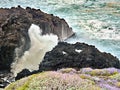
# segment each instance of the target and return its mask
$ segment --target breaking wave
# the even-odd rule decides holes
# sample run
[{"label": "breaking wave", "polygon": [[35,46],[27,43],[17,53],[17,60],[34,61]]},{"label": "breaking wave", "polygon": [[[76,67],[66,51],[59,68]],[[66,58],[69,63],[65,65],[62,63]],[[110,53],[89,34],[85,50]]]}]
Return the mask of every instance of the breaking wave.
[{"label": "breaking wave", "polygon": [[34,24],[32,24],[29,29],[29,31],[28,31],[31,43],[31,46],[29,50],[24,52],[24,54],[21,58],[17,58],[19,59],[15,61],[12,65],[12,72],[14,73],[15,77],[19,71],[20,72],[22,69],[26,69],[24,68],[31,70],[29,71],[37,70],[39,67],[39,65],[43,58],[46,52],[50,51],[50,49],[51,51],[53,47],[57,45],[58,41],[58,37],[57,36],[52,34],[48,35],[43,35],[41,34],[42,30],[39,28],[40,27]]},{"label": "breaking wave", "polygon": [[74,32],[76,32],[76,37],[70,39],[66,42],[74,43],[75,42],[83,42],[94,45],[100,50],[106,52],[113,54],[113,55],[118,57],[120,60],[120,24],[120,0],[23,0],[2,0],[0,4],[0,7],[5,7],[9,8],[11,7],[20,5],[25,8],[29,6],[29,7],[39,9],[47,13],[53,14],[60,17],[65,19],[70,26],[71,27],[73,28]]}]

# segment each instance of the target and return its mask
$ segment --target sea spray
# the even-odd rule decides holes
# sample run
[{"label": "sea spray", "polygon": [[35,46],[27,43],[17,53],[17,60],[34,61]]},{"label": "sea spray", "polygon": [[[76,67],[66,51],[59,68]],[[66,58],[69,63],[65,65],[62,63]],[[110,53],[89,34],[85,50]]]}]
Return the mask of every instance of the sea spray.
[{"label": "sea spray", "polygon": [[39,65],[43,58],[46,52],[50,51],[56,44],[57,46],[58,41],[58,37],[55,35],[51,34],[47,35],[49,34],[44,35],[40,34],[42,33],[42,30],[39,28],[40,27],[34,24],[32,24],[29,29],[28,32],[30,38],[31,44],[30,48],[29,50],[24,52],[24,55],[20,58],[19,58],[16,60],[15,61],[12,65],[11,68],[12,66],[12,71],[16,77],[17,73],[26,68],[27,69],[31,70],[29,71],[37,70],[39,67]]},{"label": "sea spray", "polygon": [[[68,42],[74,43],[77,42],[83,42],[91,45],[91,44],[96,46],[100,51],[107,52],[112,54],[120,59],[120,18],[120,0],[70,0],[72,1],[64,0],[32,0],[32,3],[31,0],[2,0],[0,4],[0,7],[5,8],[10,8],[14,6],[20,5],[25,8],[29,6],[29,7],[39,9],[47,13],[53,14],[56,16],[58,16],[65,19],[69,25],[70,26],[71,26],[74,31],[75,33],[76,31],[76,37],[71,38]],[[91,24],[94,22],[96,24]],[[107,23],[107,28],[106,26]]]}]

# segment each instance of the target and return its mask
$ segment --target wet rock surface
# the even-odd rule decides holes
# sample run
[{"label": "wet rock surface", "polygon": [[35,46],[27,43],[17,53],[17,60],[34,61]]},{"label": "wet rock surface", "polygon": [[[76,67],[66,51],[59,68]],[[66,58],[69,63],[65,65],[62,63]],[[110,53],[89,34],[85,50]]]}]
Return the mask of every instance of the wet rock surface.
[{"label": "wet rock surface", "polygon": [[73,68],[78,69],[78,70],[82,68],[89,67],[98,69],[107,68],[111,67],[120,68],[120,64],[119,60],[115,57],[108,53],[103,52],[103,53],[101,52],[94,46],[83,43],[78,42],[75,44],[69,44],[65,42],[59,42],[57,46],[51,51],[46,53],[46,55],[45,55],[43,60],[40,64],[39,66],[39,70],[37,71],[30,72],[30,71],[26,69],[17,74],[16,79],[17,80],[19,79],[33,74],[36,73],[43,71],[54,71],[64,68]]},{"label": "wet rock surface", "polygon": [[27,7],[26,9],[22,8],[19,6],[17,7],[13,7],[9,9],[7,8],[0,8],[0,87],[4,87],[5,86],[10,82],[6,81],[9,80],[11,77],[11,72],[10,74],[11,68],[11,63],[18,58],[20,58],[23,54],[24,52],[30,48],[30,39],[28,33],[28,29],[30,28],[31,24],[35,24],[39,26],[42,30],[42,34],[48,34],[52,33],[58,36],[58,37],[60,41],[64,40],[68,38],[74,34],[72,30],[68,25],[66,21],[63,19],[58,18],[60,17],[54,16],[52,14],[48,14],[43,12],[39,9],[35,9]]},{"label": "wet rock surface", "polygon": [[31,73],[28,69],[24,69],[20,72],[19,72],[15,78],[15,80],[17,80],[24,77],[31,75],[32,75],[32,71]]},{"label": "wet rock surface", "polygon": [[69,44],[65,42],[61,42],[51,51],[46,53],[46,54],[43,60],[40,64],[39,68],[41,71],[46,70],[55,70],[68,67],[73,68],[79,69],[82,68],[86,67],[97,68],[101,69],[102,68],[106,68],[111,67],[120,68],[120,61],[115,57],[108,53],[102,52],[101,52],[96,48],[94,46],[83,43],[76,42],[78,43],[74,44]]},{"label": "wet rock surface", "polygon": [[[10,69],[10,66],[13,61],[15,57],[21,57],[24,51],[28,50],[30,47],[30,40],[28,34],[28,30],[30,26],[32,23],[38,25],[43,30],[42,33],[43,34],[48,34],[52,33],[57,35],[59,39],[60,40],[64,40],[68,38],[69,37],[74,34],[72,30],[68,25],[64,19],[60,19],[60,18],[51,14],[47,14],[43,12],[39,9],[32,9],[28,7],[25,9],[24,9],[19,6],[17,7],[12,7],[11,9],[3,8],[0,9],[0,44],[0,70],[6,69]],[[16,48],[20,49],[17,51],[15,51]]]},{"label": "wet rock surface", "polygon": [[[10,74],[10,72],[6,70],[2,70],[1,72],[0,70],[0,88],[4,88],[6,86],[12,82],[14,81],[14,77],[13,77],[11,72]],[[1,90],[2,89],[0,89],[0,90]]]},{"label": "wet rock surface", "polygon": [[[115,74],[120,70],[118,69],[119,70],[112,68],[108,69],[104,69],[105,68],[113,67],[118,68],[120,68],[120,64],[119,60],[115,57],[108,53],[103,52],[103,53],[101,52],[94,46],[83,43],[78,42],[75,44],[69,44],[65,42],[59,42],[57,46],[51,51],[46,53],[46,54],[43,60],[40,64],[39,66],[39,70],[31,72],[27,69],[22,70],[20,73],[19,72],[15,78],[15,80],[21,79],[21,78],[44,71],[55,71],[64,68],[73,68],[79,70],[81,70],[82,74],[88,74],[88,72],[91,76],[98,75],[103,76],[107,74],[108,76],[112,74],[110,73]],[[98,78],[92,78],[95,79],[98,83],[100,79]],[[87,68],[85,67],[92,67],[90,68],[86,69],[80,69],[83,68]],[[93,67],[96,70],[92,70]],[[77,71],[72,71],[75,72]],[[64,72],[63,70],[62,72]],[[103,67],[103,70],[102,69]],[[69,73],[69,70],[68,71]]]}]

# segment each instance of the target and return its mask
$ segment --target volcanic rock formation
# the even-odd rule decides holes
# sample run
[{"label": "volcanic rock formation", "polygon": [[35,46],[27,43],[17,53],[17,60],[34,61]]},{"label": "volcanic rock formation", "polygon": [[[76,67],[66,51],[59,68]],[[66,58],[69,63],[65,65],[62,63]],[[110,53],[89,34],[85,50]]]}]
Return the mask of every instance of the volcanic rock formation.
[{"label": "volcanic rock formation", "polygon": [[16,79],[17,80],[23,77],[31,75],[35,73],[37,73],[43,71],[54,71],[64,68],[74,68],[78,70],[82,68],[90,67],[96,69],[108,68],[111,67],[120,68],[120,61],[115,57],[108,53],[103,52],[103,53],[101,52],[94,46],[83,43],[76,42],[78,43],[74,44],[69,44],[65,42],[59,42],[57,46],[55,48],[54,47],[52,51],[48,52],[47,52],[39,66],[39,70],[37,71],[30,72],[29,70],[25,69],[19,73],[17,74]]},{"label": "volcanic rock formation", "polygon": [[43,12],[39,9],[33,9],[28,7],[25,9],[24,9],[19,6],[17,7],[12,7],[11,9],[5,8],[1,8],[0,11],[0,87],[4,87],[11,82],[11,79],[13,75],[12,76],[10,72],[11,70],[11,64],[16,60],[16,56],[17,58],[21,58],[23,55],[25,51],[29,50],[31,42],[30,39],[28,32],[29,27],[30,29],[31,24],[35,24],[39,26],[42,30],[42,35],[48,34],[52,33],[58,36],[59,41],[60,41],[64,40],[68,38],[74,34],[72,30],[68,25],[64,19],[60,19],[60,18],[51,14],[47,14]]},{"label": "volcanic rock formation", "polygon": [[[42,33],[43,34],[48,34],[52,33],[58,36],[59,40],[61,41],[66,39],[74,34],[72,30],[68,25],[64,19],[60,19],[60,18],[51,14],[47,14],[43,12],[39,9],[32,9],[28,7],[25,9],[24,9],[19,6],[17,8],[13,7],[10,9],[4,8],[6,9],[1,8],[0,11],[0,70],[7,69],[7,70],[10,69],[10,66],[13,61],[15,58],[16,57],[21,57],[23,55],[24,51],[28,50],[30,47],[30,39],[28,35],[28,30],[31,24],[33,23],[39,26],[43,30]],[[15,51],[16,48],[19,48],[19,51]]]},{"label": "volcanic rock formation", "polygon": [[42,71],[51,70],[55,70],[63,68],[74,68],[78,69],[86,67],[97,68],[101,69],[102,68],[106,68],[111,67],[120,68],[120,61],[115,57],[108,53],[103,52],[103,53],[98,50],[98,49],[91,45],[89,45],[82,43],[77,42],[76,44],[69,44],[65,42],[61,42],[51,51],[46,53],[46,54],[43,60],[40,64],[39,69]]}]

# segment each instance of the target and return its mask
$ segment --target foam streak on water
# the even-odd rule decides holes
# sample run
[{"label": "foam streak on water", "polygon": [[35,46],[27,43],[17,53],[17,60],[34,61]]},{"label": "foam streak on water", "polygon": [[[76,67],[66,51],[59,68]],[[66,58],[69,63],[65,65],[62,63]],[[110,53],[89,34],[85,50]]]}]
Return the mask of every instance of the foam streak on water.
[{"label": "foam streak on water", "polygon": [[58,37],[57,36],[52,34],[48,35],[41,35],[42,30],[39,28],[39,26],[32,24],[29,29],[29,35],[31,42],[31,46],[29,50],[27,52],[26,50],[24,54],[21,58],[17,58],[19,59],[15,61],[12,67],[12,71],[16,77],[16,74],[22,70],[22,69],[26,69],[24,68],[31,70],[29,71],[37,70],[39,67],[39,65],[43,58],[46,52],[50,51],[50,49],[51,51],[53,47],[57,45],[58,41]]}]

